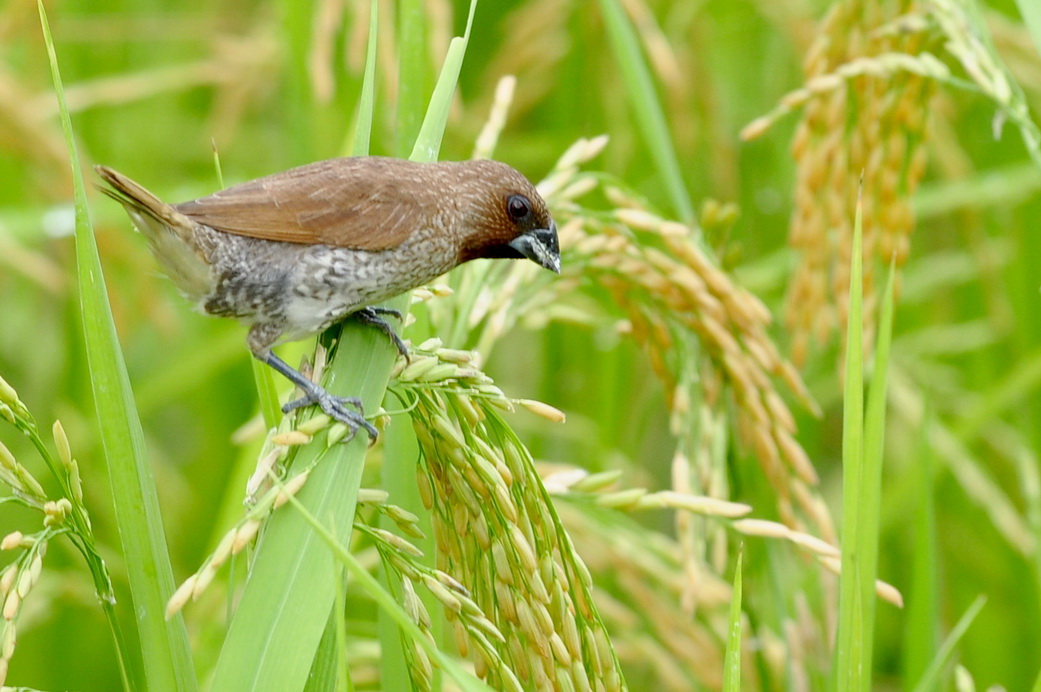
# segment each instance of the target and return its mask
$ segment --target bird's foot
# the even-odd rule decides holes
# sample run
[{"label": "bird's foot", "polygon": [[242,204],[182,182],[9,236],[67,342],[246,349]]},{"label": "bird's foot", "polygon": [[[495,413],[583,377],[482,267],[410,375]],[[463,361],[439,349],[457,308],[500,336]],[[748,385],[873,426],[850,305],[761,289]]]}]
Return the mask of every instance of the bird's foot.
[{"label": "bird's foot", "polygon": [[282,407],[283,413],[288,413],[293,410],[312,405],[317,405],[325,413],[335,420],[347,426],[349,433],[344,441],[352,440],[359,428],[365,430],[373,443],[378,437],[378,430],[365,418],[362,403],[357,397],[341,397],[332,395],[319,385],[312,383],[313,388],[307,388],[302,397],[289,402]]},{"label": "bird's foot", "polygon": [[[282,406],[283,413],[288,413],[293,410],[316,404],[321,405],[321,402],[326,399],[333,401],[337,406],[351,406],[355,408],[357,412],[363,414],[364,412],[362,403],[360,399],[356,397],[342,397],[331,395],[322,388],[319,394],[309,394],[289,402]],[[333,416],[329,411],[325,412]]]},{"label": "bird's foot", "polygon": [[401,312],[395,309],[375,306],[368,306],[357,311],[352,315],[361,322],[375,327],[387,335],[399,353],[408,361],[410,360],[408,347],[388,322],[380,316],[385,315],[391,316],[403,321],[403,316]]},{"label": "bird's foot", "polygon": [[349,434],[344,441],[352,440],[359,428],[364,429],[370,438],[370,442],[374,443],[378,437],[378,431],[365,417],[361,400],[355,397],[339,397],[331,394],[318,384],[314,383],[292,368],[271,351],[261,357],[261,359],[290,380],[303,392],[303,396],[289,402],[282,407],[283,414],[300,408],[312,405],[318,405],[322,411],[335,420],[347,426]]}]

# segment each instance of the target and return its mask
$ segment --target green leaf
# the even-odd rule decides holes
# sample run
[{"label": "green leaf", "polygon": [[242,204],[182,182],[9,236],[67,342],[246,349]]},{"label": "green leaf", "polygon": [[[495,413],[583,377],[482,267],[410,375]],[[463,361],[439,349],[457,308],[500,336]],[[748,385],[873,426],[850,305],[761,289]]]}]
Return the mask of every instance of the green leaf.
[{"label": "green leaf", "polygon": [[278,392],[272,369],[254,358],[251,359],[252,370],[258,395],[259,404],[265,428],[269,430],[277,426],[281,416],[281,412],[278,399]]},{"label": "green leaf", "polygon": [[861,689],[870,691],[875,617],[875,585],[878,574],[878,539],[880,528],[881,487],[885,436],[888,369],[893,324],[895,267],[891,264],[882,301],[865,422],[863,468],[860,479],[856,544],[853,552],[860,557],[857,575],[858,602],[862,610],[856,619],[863,624],[859,635],[862,652],[861,665]]},{"label": "green leaf", "polygon": [[835,688],[841,692],[864,690],[865,645],[864,640],[864,582],[874,580],[865,571],[859,547],[861,512],[861,491],[865,483],[864,445],[862,291],[862,205],[858,196],[853,242],[850,276],[848,320],[846,344],[842,450],[843,454],[843,483],[842,546],[838,629],[834,655]]},{"label": "green leaf", "polygon": [[1041,4],[1033,0],[1016,0],[1016,3],[1022,17],[1037,51],[1041,56]]},{"label": "green leaf", "polygon": [[398,38],[399,42],[399,66],[395,142],[395,155],[405,156],[414,145],[422,124],[427,89],[429,66],[426,34],[427,24],[424,0],[402,0],[399,4]]},{"label": "green leaf", "polygon": [[673,210],[685,223],[693,224],[695,220],[694,209],[682,175],[680,164],[672,143],[667,122],[636,33],[618,0],[599,0],[608,32],[608,37],[619,67],[630,105],[636,114],[636,123],[647,144],[648,148],[668,193]]},{"label": "green leaf", "polygon": [[741,621],[742,607],[742,572],[743,550],[739,550],[738,558],[735,571],[729,617],[727,644],[724,662],[724,677],[723,692],[741,692],[741,655],[742,633]]},{"label": "green leaf", "polygon": [[864,691],[871,690],[873,640],[875,613],[882,470],[884,444],[888,365],[893,321],[895,267],[890,267],[882,304],[866,418],[863,411],[862,294],[862,204],[858,197],[854,228],[853,253],[850,280],[850,302],[847,338],[843,441],[843,518],[839,624],[835,655],[835,672],[838,690]]},{"label": "green leaf", "polygon": [[979,595],[973,602],[956,624],[921,679],[915,687],[913,692],[928,692],[938,688],[941,673],[949,661],[957,645],[982,609],[987,600],[985,596]]},{"label": "green leaf", "polygon": [[124,684],[127,688],[165,690],[192,690],[197,688],[184,621],[180,616],[165,620],[165,602],[173,591],[173,579],[152,471],[145,450],[143,434],[107,297],[105,282],[88,210],[84,180],[78,165],[79,158],[46,12],[42,0],[38,7],[74,183],[76,256],[81,315],[92,388],[131,593],[140,646],[143,671],[133,670],[116,632]]},{"label": "green leaf", "polygon": [[469,673],[456,661],[437,648],[424,634],[393,595],[338,541],[331,532],[306,510],[302,502],[290,497],[290,503],[312,528],[314,534],[323,540],[357,585],[375,602],[382,612],[390,615],[400,629],[429,655],[431,659],[464,690],[468,692],[486,692],[491,689],[486,684]]},{"label": "green leaf", "polygon": [[461,69],[469,38],[477,3],[477,0],[471,0],[466,29],[463,36],[452,39],[421,128],[409,158],[414,161],[436,161],[444,131],[446,126],[453,96]]},{"label": "green leaf", "polygon": [[937,652],[940,617],[939,590],[939,570],[937,544],[933,447],[929,441],[929,432],[935,424],[932,414],[928,412],[922,418],[914,458],[915,495],[917,508],[914,519],[914,545],[911,568],[911,582],[906,619],[903,653],[903,665],[904,689],[910,689],[912,684],[919,681]]},{"label": "green leaf", "polygon": [[364,156],[369,154],[370,150],[371,133],[375,103],[375,85],[379,20],[377,0],[370,0],[370,20],[362,89],[359,100],[358,117],[351,154],[355,156]]},{"label": "green leaf", "polygon": [[[276,512],[271,518],[257,548],[253,565],[218,661],[212,689],[229,690],[298,690],[303,687],[317,650],[340,584],[331,553],[298,512]],[[325,449],[320,438],[301,450],[294,464],[300,469],[318,462],[298,498],[311,515],[324,517],[337,535],[350,536],[367,444],[363,431],[352,442]],[[340,358],[332,365],[327,387],[333,393],[359,396],[367,410],[375,410],[382,399],[395,354],[383,333],[356,323],[346,323],[340,332],[343,349],[349,349],[350,358]],[[392,305],[404,305],[400,299]]]}]

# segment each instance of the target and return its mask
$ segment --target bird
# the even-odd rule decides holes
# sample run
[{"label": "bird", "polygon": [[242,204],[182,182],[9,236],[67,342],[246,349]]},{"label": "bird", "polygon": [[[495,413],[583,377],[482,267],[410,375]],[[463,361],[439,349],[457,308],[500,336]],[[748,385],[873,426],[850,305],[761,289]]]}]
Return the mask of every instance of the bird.
[{"label": "bird", "polygon": [[282,343],[306,338],[352,316],[383,331],[407,358],[407,348],[383,316],[402,316],[376,304],[423,285],[463,263],[478,259],[527,259],[552,272],[561,273],[558,229],[543,198],[525,176],[505,163],[489,160],[423,163],[388,157],[364,156],[322,160],[235,185],[200,198],[176,204],[166,204],[139,183],[102,164],[94,168],[106,185],[100,191],[119,202],[146,239],[159,265],[183,295],[205,314],[234,318],[250,326],[245,340],[253,357],[273,368],[299,388],[303,396],[282,406],[283,413],[313,404],[348,428],[347,441],[363,428],[374,443],[379,433],[366,418],[359,398],[334,396],[283,361],[272,349]]}]

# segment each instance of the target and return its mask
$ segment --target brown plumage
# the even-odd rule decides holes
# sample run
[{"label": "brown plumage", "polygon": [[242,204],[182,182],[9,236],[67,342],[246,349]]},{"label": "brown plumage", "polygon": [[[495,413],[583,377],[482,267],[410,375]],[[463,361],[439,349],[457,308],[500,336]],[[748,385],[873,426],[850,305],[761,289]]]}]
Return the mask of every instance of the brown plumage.
[{"label": "brown plumage", "polygon": [[121,203],[146,237],[157,260],[181,291],[207,314],[235,317],[251,325],[247,341],[254,356],[276,368],[304,390],[305,396],[285,409],[314,403],[355,430],[362,426],[374,436],[376,432],[360,413],[344,406],[357,401],[333,397],[286,365],[271,350],[277,343],[313,334],[352,314],[385,330],[401,350],[401,341],[372,305],[430,281],[458,264],[477,258],[527,258],[548,269],[559,272],[559,252],[555,226],[542,198],[526,178],[506,164],[490,161],[424,164],[378,156],[325,160],[244,183],[192,201],[169,205],[113,169],[98,165],[97,172],[111,186],[102,190]]}]

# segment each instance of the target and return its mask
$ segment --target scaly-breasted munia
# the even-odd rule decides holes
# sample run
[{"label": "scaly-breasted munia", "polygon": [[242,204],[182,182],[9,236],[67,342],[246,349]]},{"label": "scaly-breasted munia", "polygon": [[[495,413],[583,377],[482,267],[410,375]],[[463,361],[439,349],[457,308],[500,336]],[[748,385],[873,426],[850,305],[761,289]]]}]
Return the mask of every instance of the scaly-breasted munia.
[{"label": "scaly-breasted munia", "polygon": [[558,273],[560,264],[557,230],[543,199],[523,175],[503,163],[485,160],[450,163],[419,163],[384,157],[354,157],[321,161],[243,183],[192,201],[172,205],[164,203],[140,185],[108,167],[96,166],[97,173],[112,187],[103,191],[121,203],[147,239],[158,262],[182,293],[205,313],[236,318],[250,325],[247,342],[253,356],[282,373],[305,393],[303,397],[284,406],[283,411],[314,404],[355,433],[360,426],[375,438],[376,430],[364,417],[359,400],[333,396],[289,366],[272,351],[274,345],[310,336],[353,314],[387,332],[401,350],[401,341],[380,315],[388,312],[369,306],[425,284],[462,263],[479,258],[525,258]]}]

